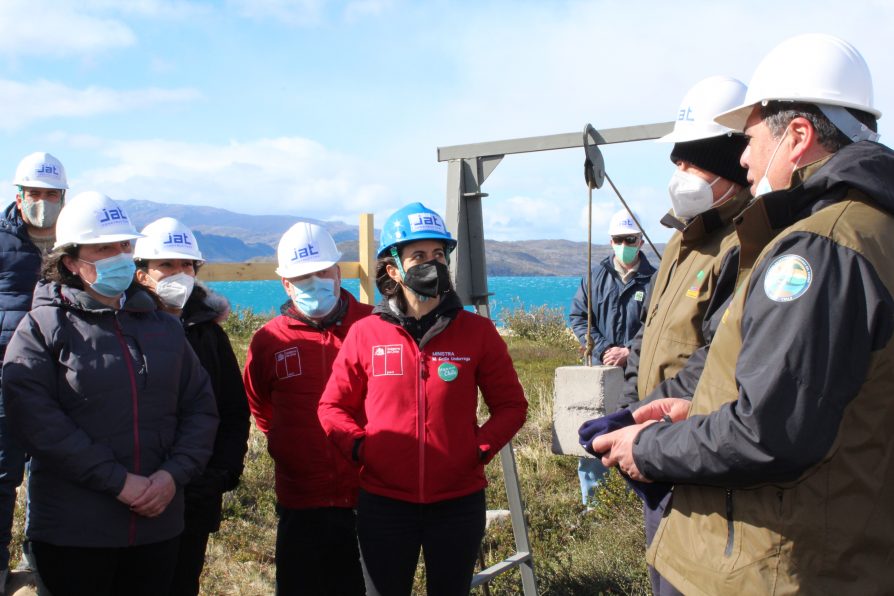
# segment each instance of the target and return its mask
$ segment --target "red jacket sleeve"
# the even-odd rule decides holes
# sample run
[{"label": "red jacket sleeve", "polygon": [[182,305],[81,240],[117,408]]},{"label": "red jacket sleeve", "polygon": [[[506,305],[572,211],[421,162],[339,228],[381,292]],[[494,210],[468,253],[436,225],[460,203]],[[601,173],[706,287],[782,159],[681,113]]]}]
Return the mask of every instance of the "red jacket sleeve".
[{"label": "red jacket sleeve", "polygon": [[250,410],[255,420],[256,426],[266,435],[269,429],[272,416],[272,403],[270,395],[270,368],[264,366],[266,360],[263,356],[262,342],[266,332],[263,328],[256,332],[252,338],[247,353],[243,379]]},{"label": "red jacket sleeve", "polygon": [[365,424],[364,403],[367,381],[365,369],[358,352],[357,329],[356,325],[349,331],[333,364],[333,368],[319,403],[318,416],[321,424],[327,435],[349,461],[354,461],[353,451],[356,440],[365,437],[365,430],[361,424]]},{"label": "red jacket sleeve", "polygon": [[511,440],[525,422],[528,405],[505,342],[491,323],[488,321],[483,335],[486,357],[482,359],[477,371],[477,382],[491,417],[478,429],[479,449],[483,455],[486,464],[497,452]]}]

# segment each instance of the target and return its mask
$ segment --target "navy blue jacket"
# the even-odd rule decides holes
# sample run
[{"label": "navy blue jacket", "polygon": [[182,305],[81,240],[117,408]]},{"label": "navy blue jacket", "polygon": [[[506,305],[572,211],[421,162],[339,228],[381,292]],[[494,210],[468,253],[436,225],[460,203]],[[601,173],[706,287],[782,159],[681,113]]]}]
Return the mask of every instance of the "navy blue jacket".
[{"label": "navy blue jacket", "polygon": [[[638,272],[624,285],[613,264],[614,255],[610,255],[598,263],[592,270],[593,312],[591,334],[594,344],[591,360],[593,364],[601,364],[603,353],[612,346],[628,347],[641,326],[640,316],[655,269],[641,251],[639,255],[640,262]],[[587,318],[587,279],[582,277],[580,286],[573,299],[569,316],[572,329],[582,345],[586,346]]]},{"label": "navy blue jacket", "polygon": [[25,224],[14,202],[5,211],[0,221],[0,361],[4,357],[7,345],[18,324],[31,307],[33,293],[39,277],[42,258],[41,251],[29,238]]}]

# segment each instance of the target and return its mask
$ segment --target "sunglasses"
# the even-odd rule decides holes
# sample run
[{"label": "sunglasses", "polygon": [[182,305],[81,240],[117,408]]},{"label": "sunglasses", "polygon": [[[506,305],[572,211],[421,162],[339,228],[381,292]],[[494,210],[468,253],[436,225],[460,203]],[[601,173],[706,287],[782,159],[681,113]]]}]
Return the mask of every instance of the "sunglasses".
[{"label": "sunglasses", "polygon": [[612,236],[611,240],[615,244],[621,244],[634,245],[639,242],[639,236],[633,235],[629,235],[627,236]]}]

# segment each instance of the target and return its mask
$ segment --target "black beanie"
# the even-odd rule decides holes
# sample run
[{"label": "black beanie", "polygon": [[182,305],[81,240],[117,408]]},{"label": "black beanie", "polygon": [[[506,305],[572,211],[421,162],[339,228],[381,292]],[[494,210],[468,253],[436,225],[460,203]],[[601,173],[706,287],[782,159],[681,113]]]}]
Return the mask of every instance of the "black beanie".
[{"label": "black beanie", "polygon": [[702,169],[744,186],[748,186],[746,175],[747,170],[740,166],[739,160],[747,145],[747,140],[744,135],[736,134],[725,134],[720,136],[688,142],[679,142],[674,145],[670,158],[675,163],[679,160],[687,161]]}]

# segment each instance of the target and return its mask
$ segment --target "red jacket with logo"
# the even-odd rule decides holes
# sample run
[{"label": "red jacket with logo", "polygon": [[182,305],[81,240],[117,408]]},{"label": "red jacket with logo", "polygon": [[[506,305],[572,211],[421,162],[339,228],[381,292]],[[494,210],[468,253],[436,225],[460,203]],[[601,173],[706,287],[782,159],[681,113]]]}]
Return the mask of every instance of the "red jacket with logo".
[{"label": "red jacket with logo", "polygon": [[317,417],[317,407],[334,360],[350,327],[371,312],[372,307],[356,301],[350,293],[342,290],[341,297],[349,303],[342,320],[326,328],[318,328],[283,314],[273,319],[255,333],[249,346],[244,374],[244,381],[250,407],[257,426],[267,436],[269,452],[275,464],[275,489],[277,500],[282,506],[293,509],[328,507],[355,507],[358,482],[357,466],[342,456],[326,437]]},{"label": "red jacket with logo", "polygon": [[[467,495],[486,487],[484,465],[516,434],[526,419],[527,403],[505,343],[489,319],[461,310],[446,327],[419,347],[403,327],[374,315],[353,325],[333,366],[332,374],[320,401],[319,416],[323,428],[347,457],[352,456],[356,440],[362,437],[360,484],[369,493],[416,503],[431,503]],[[479,387],[491,415],[483,425],[478,426],[477,411]]]}]

